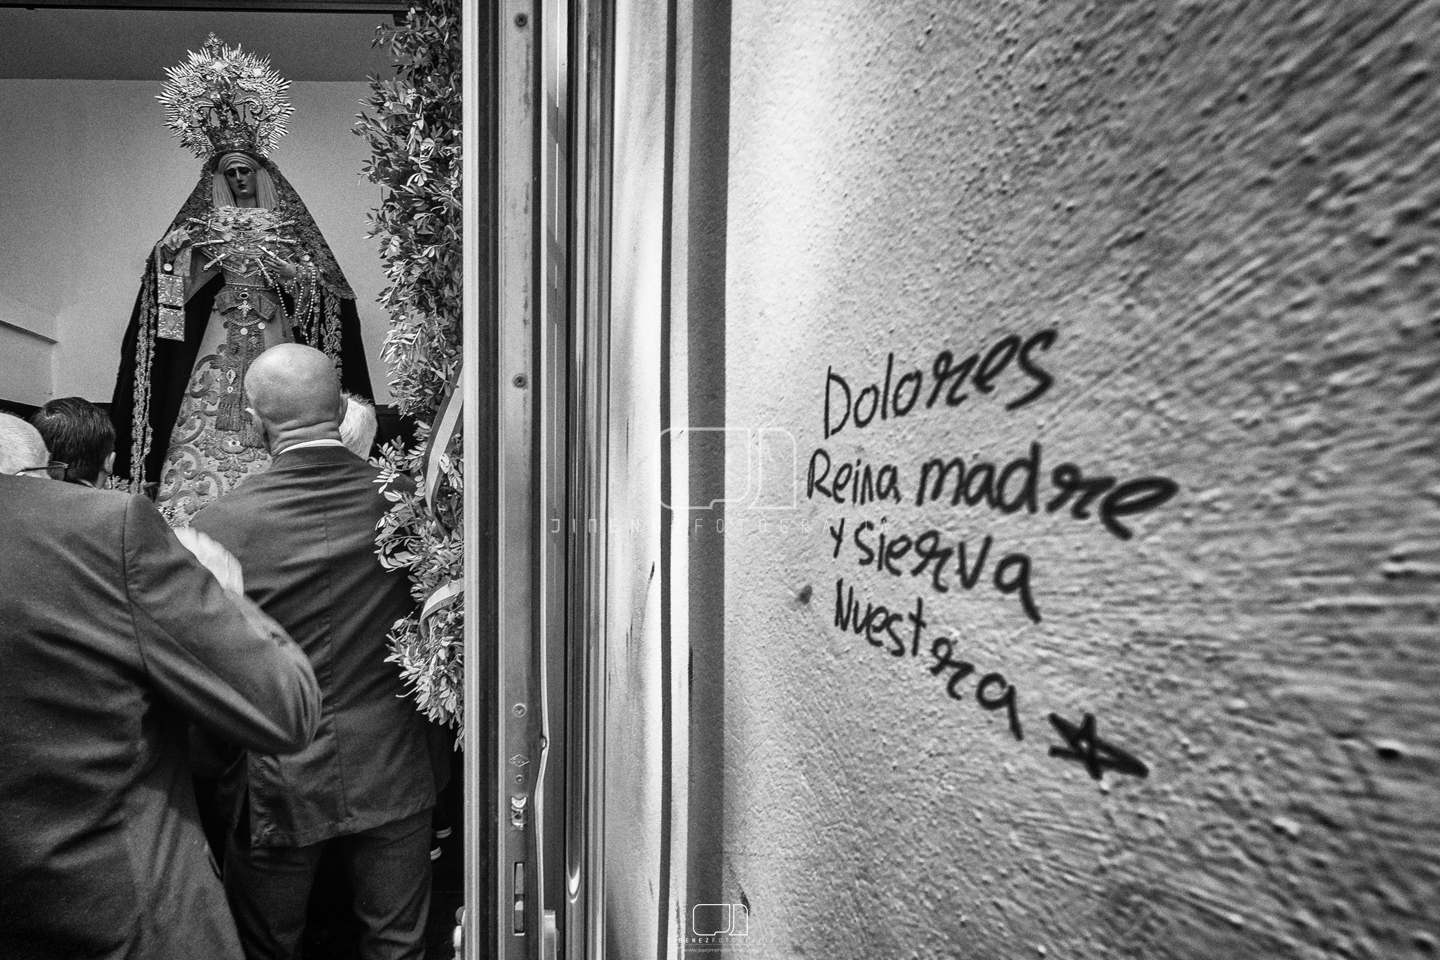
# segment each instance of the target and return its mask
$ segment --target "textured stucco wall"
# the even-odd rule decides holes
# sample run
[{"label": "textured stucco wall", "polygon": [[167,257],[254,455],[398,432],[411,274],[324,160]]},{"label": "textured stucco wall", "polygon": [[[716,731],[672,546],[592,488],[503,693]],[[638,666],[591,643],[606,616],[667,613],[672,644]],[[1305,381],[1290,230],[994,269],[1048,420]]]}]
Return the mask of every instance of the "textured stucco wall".
[{"label": "textured stucco wall", "polygon": [[[765,957],[1429,957],[1439,951],[1440,689],[1437,275],[1440,4],[1307,3],[734,2],[726,342],[728,424],[790,430],[798,448],[799,505],[781,519],[730,504],[726,545],[725,896],[751,908],[749,946]],[[1052,468],[1068,461],[1086,477],[1170,479],[1179,492],[1150,511],[1120,518],[1132,538],[1106,531],[1098,497],[1079,518],[1055,500]],[[1005,467],[1039,444],[1035,512],[1023,497],[1024,463],[1011,471],[1005,510],[984,501],[985,470],[971,471],[973,503],[914,503],[921,465],[931,455]],[[823,435],[827,369],[859,391],[884,379],[893,353],[891,385],[918,369],[920,400],[910,413]],[[807,459],[819,447],[840,463],[893,464],[902,502],[840,503],[805,489]],[[888,573],[862,564],[852,535],[868,520],[867,542],[936,530],[939,546],[967,543],[968,589],[949,555],[941,593],[911,548]],[[1099,782],[1064,757],[1050,713],[1078,725],[1090,713],[1100,738],[1145,763],[1145,779],[1110,767]],[[860,599],[909,615],[924,600],[921,640],[905,618],[870,642],[835,625],[838,578]],[[990,392],[967,386],[927,407],[941,350],[957,365],[977,350]],[[975,699],[978,681],[995,672],[1012,686],[1024,740]],[[947,694],[948,665],[932,675],[936,637],[976,670]],[[1022,561],[1025,557],[1037,623],[1021,602]],[[846,524],[838,555],[826,528]]]},{"label": "textured stucco wall", "polygon": [[[195,184],[200,162],[171,139],[155,96],[160,88],[156,81],[0,79],[0,167],[7,177],[0,198],[0,288],[4,306],[43,320],[54,345],[52,390],[37,400],[15,396],[9,383],[25,374],[0,355],[0,397],[40,402],[52,396],[76,395],[107,402],[113,390],[120,342],[133,305],[144,259]],[[295,83],[290,94],[297,111],[274,157],[319,224],[356,293],[371,376],[380,402],[390,401],[379,353],[389,321],[375,300],[385,283],[375,240],[365,240],[367,212],[379,204],[379,188],[360,177],[369,149],[350,130],[369,85],[352,82]]]}]

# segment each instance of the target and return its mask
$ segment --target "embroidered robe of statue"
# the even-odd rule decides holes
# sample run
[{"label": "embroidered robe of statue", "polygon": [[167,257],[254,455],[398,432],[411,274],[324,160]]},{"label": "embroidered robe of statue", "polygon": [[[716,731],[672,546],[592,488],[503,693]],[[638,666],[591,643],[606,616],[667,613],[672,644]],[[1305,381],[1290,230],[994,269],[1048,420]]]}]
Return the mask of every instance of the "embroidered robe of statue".
[{"label": "embroidered robe of statue", "polygon": [[[269,456],[238,400],[245,368],[258,352],[280,342],[301,342],[322,350],[336,362],[345,391],[373,400],[353,292],[303,202],[269,158],[255,158],[271,175],[279,202],[276,210],[295,261],[315,265],[312,303],[296,303],[292,291],[268,278],[219,267],[205,268],[205,258],[196,252],[187,278],[182,323],[162,324],[163,257],[159,243],[149,256],[129,324],[121,344],[119,371],[110,411],[117,433],[115,475],[153,496],[172,524],[183,525],[204,505],[268,466]],[[209,166],[164,235],[218,214],[211,195]]]}]

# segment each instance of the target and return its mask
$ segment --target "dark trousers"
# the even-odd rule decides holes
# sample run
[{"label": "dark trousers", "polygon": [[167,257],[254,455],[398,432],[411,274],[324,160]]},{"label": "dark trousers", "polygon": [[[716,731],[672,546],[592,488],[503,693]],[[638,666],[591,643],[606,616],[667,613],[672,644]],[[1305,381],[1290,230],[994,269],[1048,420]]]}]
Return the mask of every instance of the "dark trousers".
[{"label": "dark trousers", "polygon": [[242,817],[240,829],[229,835],[224,868],[224,885],[247,960],[292,960],[303,933],[311,888],[322,851],[329,845],[337,854],[355,892],[354,909],[362,928],[359,953],[364,960],[423,960],[431,887],[430,832],[432,811],[428,810],[372,829],[303,847],[250,847],[246,819]]}]

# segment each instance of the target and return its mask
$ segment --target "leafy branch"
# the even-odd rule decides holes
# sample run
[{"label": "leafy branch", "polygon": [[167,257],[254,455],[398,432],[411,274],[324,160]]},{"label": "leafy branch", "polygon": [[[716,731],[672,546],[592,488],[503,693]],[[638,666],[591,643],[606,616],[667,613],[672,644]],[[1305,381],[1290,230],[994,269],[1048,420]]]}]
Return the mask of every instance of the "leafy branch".
[{"label": "leafy branch", "polygon": [[[406,449],[398,440],[381,449],[382,482],[393,505],[377,529],[377,552],[387,568],[408,570],[414,595],[420,602],[463,573],[461,439],[457,437],[440,456],[442,478],[434,503],[427,503],[421,484],[425,449],[436,415],[460,364],[462,252],[461,243],[461,29],[459,0],[414,0],[405,25],[379,27],[376,43],[389,47],[397,70],[392,79],[374,78],[355,131],[367,140],[373,156],[364,169],[369,179],[385,188],[381,205],[371,214],[371,236],[378,238],[388,285],[379,298],[392,320],[382,353],[400,412],[419,421],[416,444]],[[434,615],[423,629],[416,616],[399,620],[390,631],[390,661],[397,663],[420,711],[438,722],[459,726],[463,716],[463,609],[458,603]],[[403,474],[414,483],[390,483]]]}]

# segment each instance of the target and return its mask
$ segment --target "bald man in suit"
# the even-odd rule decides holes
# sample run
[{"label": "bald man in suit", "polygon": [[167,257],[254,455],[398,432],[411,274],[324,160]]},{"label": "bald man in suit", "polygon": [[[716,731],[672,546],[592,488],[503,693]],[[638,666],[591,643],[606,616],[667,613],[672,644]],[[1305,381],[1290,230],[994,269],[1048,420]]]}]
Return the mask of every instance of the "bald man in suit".
[{"label": "bald man in suit", "polygon": [[45,449],[33,427],[0,415],[0,529],[5,533],[0,558],[0,823],[0,956],[8,960],[193,960],[241,960],[241,947],[198,821],[187,750],[190,723],[251,749],[281,754],[309,745],[318,721],[320,695],[310,664],[277,624],[241,595],[237,573],[197,546],[224,578],[223,584],[181,545],[154,507],[145,499],[46,479]]},{"label": "bald man in suit", "polygon": [[396,621],[415,612],[407,574],[382,568],[375,552],[375,527],[390,505],[376,481],[380,472],[343,446],[339,427],[345,408],[333,364],[324,354],[303,345],[280,344],[262,353],[245,376],[246,393],[274,460],[268,472],[253,477],[197,514],[193,524],[232,551],[244,567],[248,595],[291,632],[313,663],[323,691],[320,731],[310,749],[289,758],[253,751],[232,763],[222,779],[221,800],[230,834],[225,857],[225,885],[249,960],[290,960],[304,929],[305,907],[321,852],[331,845],[355,887],[354,909],[361,924],[361,955],[368,960],[421,959],[430,890],[430,813],[444,774],[432,766],[428,726],[406,694],[396,665],[387,661],[387,636]]}]

